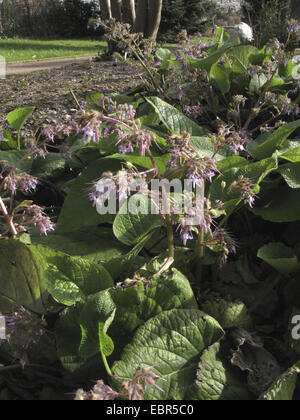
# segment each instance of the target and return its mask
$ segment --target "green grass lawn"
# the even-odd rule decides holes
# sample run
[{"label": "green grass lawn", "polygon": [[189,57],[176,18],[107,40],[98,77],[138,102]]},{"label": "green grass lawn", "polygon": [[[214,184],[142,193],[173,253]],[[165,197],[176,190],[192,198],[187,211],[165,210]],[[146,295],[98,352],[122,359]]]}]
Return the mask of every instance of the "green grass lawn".
[{"label": "green grass lawn", "polygon": [[85,40],[41,40],[19,39],[7,39],[1,40],[0,38],[0,55],[5,57],[6,61],[40,60],[57,58],[83,56],[88,55],[96,55],[100,50],[104,51],[106,47],[106,43],[101,41]]}]

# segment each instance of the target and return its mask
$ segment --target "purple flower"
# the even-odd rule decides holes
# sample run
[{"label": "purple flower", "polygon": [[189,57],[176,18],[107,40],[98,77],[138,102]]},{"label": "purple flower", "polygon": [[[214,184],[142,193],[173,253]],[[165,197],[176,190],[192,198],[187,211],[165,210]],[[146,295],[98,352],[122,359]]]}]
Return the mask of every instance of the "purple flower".
[{"label": "purple flower", "polygon": [[190,231],[190,227],[182,227],[180,233],[180,237],[183,244],[185,247],[187,244],[188,240],[193,240],[194,238],[192,232]]},{"label": "purple flower", "polygon": [[123,155],[123,159],[125,158],[125,154],[128,153],[132,153],[134,150],[131,142],[130,141],[126,144],[120,144],[118,147],[118,151]]},{"label": "purple flower", "polygon": [[0,143],[2,141],[6,142],[7,141],[3,135],[1,131],[0,134]]},{"label": "purple flower", "polygon": [[50,127],[46,127],[43,131],[43,133],[48,139],[49,140],[52,142],[54,142],[54,138],[56,134],[56,132]]},{"label": "purple flower", "polygon": [[255,201],[255,197],[254,195],[250,195],[245,199],[244,203],[245,201],[245,204],[247,204],[252,208],[254,207]]},{"label": "purple flower", "polygon": [[[43,208],[39,206],[35,205],[30,205],[26,210],[25,214],[22,219],[24,219],[23,224],[31,224],[39,228],[41,234],[45,234],[47,237],[47,232],[54,231],[55,229],[55,224],[51,222],[51,219],[43,212]],[[30,218],[31,216],[31,220],[26,221],[26,223],[24,223],[26,219],[26,218]]]},{"label": "purple flower", "polygon": [[202,107],[199,105],[195,105],[197,106],[184,106],[183,109],[187,116],[192,119],[195,120],[197,120],[200,115],[201,117],[203,110],[202,112]]},{"label": "purple flower", "polygon": [[213,178],[216,174],[216,172],[212,170],[208,169],[209,170],[206,170],[203,174],[204,177],[208,179],[209,179],[209,180],[211,183]]},{"label": "purple flower", "polygon": [[91,125],[88,125],[84,127],[83,132],[84,134],[83,139],[84,143],[85,141],[89,144],[91,141],[92,139],[95,144],[99,138],[99,134],[98,132],[93,130],[90,126]]}]

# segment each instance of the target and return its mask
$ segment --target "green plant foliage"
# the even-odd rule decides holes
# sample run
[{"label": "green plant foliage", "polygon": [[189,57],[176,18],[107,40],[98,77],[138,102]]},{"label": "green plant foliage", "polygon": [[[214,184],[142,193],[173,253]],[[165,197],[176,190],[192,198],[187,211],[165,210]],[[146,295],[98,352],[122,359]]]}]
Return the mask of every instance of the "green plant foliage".
[{"label": "green plant foliage", "polygon": [[81,257],[95,263],[104,262],[108,262],[113,259],[129,252],[129,248],[121,244],[114,236],[110,228],[98,227],[91,227],[89,228],[83,228],[77,231],[59,234],[55,232],[51,233],[46,237],[41,237],[37,232],[35,235],[31,235],[31,242],[34,244],[40,244],[57,251],[73,256]]},{"label": "green plant foliage", "polygon": [[224,329],[236,327],[242,328],[250,330],[253,324],[247,308],[242,302],[228,302],[222,299],[205,303],[201,305],[204,312],[205,312],[217,320]]},{"label": "green plant foliage", "polygon": [[261,248],[258,252],[258,257],[260,258],[275,268],[275,269],[284,274],[289,274],[300,270],[300,263],[297,258],[293,250],[281,243],[271,243]]},{"label": "green plant foliage", "polygon": [[[129,203],[125,203],[116,217],[114,222],[113,229],[115,236],[123,243],[127,245],[134,245],[152,230],[161,226],[162,226],[162,221],[155,215],[149,214],[149,210],[151,203],[147,197],[137,194],[130,198]],[[131,201],[133,204],[138,203],[139,213],[137,214],[130,212]],[[128,210],[126,215],[126,209]]]},{"label": "green plant foliage", "polygon": [[25,123],[35,110],[35,107],[23,107],[25,108],[20,108],[10,112],[7,116],[7,120],[10,125],[19,132],[20,132],[23,127]]},{"label": "green plant foliage", "polygon": [[98,159],[90,164],[74,182],[68,195],[65,201],[58,220],[56,231],[59,233],[67,233],[78,230],[83,227],[94,226],[101,223],[104,223],[113,219],[111,215],[100,216],[95,210],[92,205],[88,200],[88,189],[93,181],[99,179],[104,172],[120,169],[120,164],[117,160],[105,159]]},{"label": "green plant foliage", "polygon": [[124,350],[121,361],[116,363],[112,369],[116,379],[123,380],[130,380],[135,370],[140,366],[152,366],[154,371],[167,382],[160,381],[159,386],[164,390],[164,394],[155,388],[147,389],[146,398],[153,400],[159,400],[171,398],[183,398],[187,387],[193,379],[197,368],[197,364],[194,359],[201,354],[205,348],[217,341],[223,336],[223,331],[217,322],[202,312],[197,310],[172,310],[158,315],[147,322],[138,330],[132,342]]},{"label": "green plant foliage", "polygon": [[[6,316],[9,341],[0,341],[0,399],[26,399],[57,395],[65,399],[77,389],[76,399],[118,399],[141,400],[255,400],[299,400],[298,372],[299,342],[293,332],[298,331],[300,251],[299,232],[300,157],[299,84],[297,80],[297,66],[287,48],[274,41],[259,47],[233,42],[223,28],[216,28],[216,39],[190,38],[186,33],[177,49],[155,48],[153,43],[141,39],[120,22],[100,23],[127,54],[127,63],[115,63],[124,68],[138,60],[143,82],[135,91],[107,96],[91,88],[86,105],[71,116],[66,126],[46,127],[23,139],[24,130],[31,130],[33,106],[10,112],[5,124],[0,123],[0,318]],[[186,5],[179,1],[174,4],[174,13],[184,12]],[[115,195],[113,215],[105,213]],[[152,195],[153,181],[161,188]],[[295,25],[290,27],[292,35],[298,31]],[[91,381],[98,384],[90,393]],[[288,366],[293,367],[281,376]]]},{"label": "green plant foliage", "polygon": [[293,397],[295,391],[297,378],[300,371],[299,364],[296,364],[283,374],[260,398],[260,400],[275,401],[292,401]]},{"label": "green plant foliage", "polygon": [[106,357],[111,355],[114,349],[114,345],[112,340],[106,333],[115,316],[115,306],[109,297],[109,293],[104,291],[99,293],[88,299],[82,310],[80,317],[80,324],[82,333],[82,337],[79,350],[80,355],[85,359],[87,359],[95,355],[100,351],[103,360],[106,364]]},{"label": "green plant foliage", "polygon": [[165,102],[159,98],[151,98],[147,98],[147,102],[151,104],[157,113],[165,127],[169,130],[173,132],[178,133],[189,132],[193,136],[200,136],[204,134],[203,129],[191,120],[185,116],[178,110],[174,107]]},{"label": "green plant foliage", "polygon": [[203,352],[198,368],[196,381],[190,388],[187,394],[187,397],[194,400],[213,401],[227,400],[231,401],[240,400],[252,400],[253,398],[236,373],[230,366],[220,351],[220,343],[216,343]]},{"label": "green plant foliage", "polygon": [[48,290],[57,301],[67,306],[71,306],[78,302],[83,301],[86,296],[93,294],[111,287],[113,284],[111,277],[104,267],[98,264],[90,262],[78,257],[70,257],[68,258],[64,255],[60,256],[56,256],[48,259],[45,277],[46,275],[46,285]]},{"label": "green plant foliage", "polygon": [[15,240],[3,239],[0,242],[0,259],[1,263],[0,282],[0,291],[1,307],[3,304],[6,309],[8,305],[14,304],[21,305],[37,313],[44,314],[49,305],[48,300],[49,295],[46,287],[44,274],[45,268],[45,259],[54,255],[55,252],[39,246],[27,246]]}]

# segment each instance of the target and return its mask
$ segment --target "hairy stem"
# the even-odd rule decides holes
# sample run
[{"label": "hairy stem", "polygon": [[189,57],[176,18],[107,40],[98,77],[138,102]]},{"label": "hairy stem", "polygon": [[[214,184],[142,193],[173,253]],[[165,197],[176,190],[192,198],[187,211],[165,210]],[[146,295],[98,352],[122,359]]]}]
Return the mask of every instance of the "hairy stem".
[{"label": "hairy stem", "polygon": [[169,258],[171,258],[173,259],[175,254],[174,253],[175,249],[174,244],[174,233],[173,228],[172,219],[170,215],[169,214],[166,218],[166,222],[168,239],[168,244]]},{"label": "hairy stem", "polygon": [[6,207],[1,197],[0,198],[0,209],[3,214],[6,221],[9,227],[9,230],[12,235],[15,236],[17,235],[17,231],[12,220],[11,219],[9,215]]}]

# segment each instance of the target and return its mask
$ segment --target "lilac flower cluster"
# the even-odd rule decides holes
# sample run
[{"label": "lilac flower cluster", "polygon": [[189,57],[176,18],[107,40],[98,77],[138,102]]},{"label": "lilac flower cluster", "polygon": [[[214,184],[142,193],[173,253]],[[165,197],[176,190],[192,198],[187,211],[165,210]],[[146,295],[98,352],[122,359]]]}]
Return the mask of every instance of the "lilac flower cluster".
[{"label": "lilac flower cluster", "polygon": [[[203,200],[203,213],[198,228],[194,226],[188,226],[185,219],[201,215],[197,214],[193,214],[189,211],[181,218],[180,223],[178,227],[180,238],[184,246],[186,246],[188,241],[194,239],[194,233],[199,233],[199,228],[203,230],[205,234],[212,234],[212,230],[215,224],[214,218],[216,218],[225,213],[224,207],[224,203],[220,201],[211,202],[210,198],[204,197]],[[198,214],[199,213],[200,209],[197,209]]]},{"label": "lilac flower cluster", "polygon": [[124,382],[122,387],[127,395],[129,400],[144,400],[144,394],[148,385],[153,386],[163,393],[165,391],[155,383],[159,380],[165,380],[156,374],[152,371],[152,367],[139,367],[136,371],[133,376],[132,381],[128,382]]},{"label": "lilac flower cluster", "polygon": [[228,192],[236,192],[240,194],[243,198],[244,199],[244,203],[249,205],[252,209],[253,208],[255,201],[256,196],[254,191],[253,190],[254,185],[252,180],[248,178],[242,176],[232,184],[229,189]]},{"label": "lilac flower cluster", "polygon": [[169,138],[169,143],[171,146],[170,152],[172,156],[171,160],[168,162],[168,166],[171,168],[179,167],[187,170],[187,179],[191,179],[195,185],[199,180],[208,179],[211,183],[214,176],[219,172],[216,165],[216,161],[214,159],[206,157],[202,157],[191,144],[190,133],[183,133],[182,137],[174,135]]},{"label": "lilac flower cluster", "polygon": [[154,168],[143,172],[139,172],[131,165],[128,169],[124,169],[115,174],[108,172],[103,174],[101,178],[93,183],[88,195],[94,206],[96,206],[100,208],[104,206],[105,202],[110,198],[111,194],[115,193],[120,205],[130,197],[133,190],[134,192],[139,185],[142,193],[143,186],[146,186],[155,173]]},{"label": "lilac flower cluster", "polygon": [[22,192],[27,193],[31,193],[35,191],[37,187],[38,183],[38,182],[37,178],[25,173],[21,173],[23,174],[15,175],[17,174],[9,175],[7,176],[4,181],[4,189],[9,191],[13,194],[15,194],[19,190]]},{"label": "lilac flower cluster", "polygon": [[218,250],[219,254],[220,254],[219,259],[219,266],[221,270],[228,260],[229,254],[235,254],[237,250],[237,246],[236,242],[232,237],[225,229],[220,229],[215,229],[210,238],[206,240],[205,245],[209,248],[215,251]]},{"label": "lilac flower cluster", "polygon": [[193,120],[197,121],[200,116],[202,115],[203,111],[203,110],[202,106],[198,104],[198,105],[191,106],[185,105],[187,106],[183,106],[183,110],[188,117]]},{"label": "lilac flower cluster", "polygon": [[77,390],[75,398],[76,401],[87,401],[85,400],[94,401],[112,400],[119,399],[124,399],[126,396],[114,391],[111,387],[107,386],[103,381],[104,380],[99,380],[90,392],[86,392],[82,389]]},{"label": "lilac flower cluster", "polygon": [[[50,128],[44,129],[44,135],[52,142],[56,135],[57,137],[73,134],[77,135],[83,133],[83,141],[87,143],[98,143],[101,138],[107,138],[114,134],[114,141],[118,148],[118,150],[125,158],[125,154],[132,153],[136,147],[141,156],[145,156],[146,152],[150,147],[155,138],[153,133],[140,129],[136,123],[135,118],[136,112],[132,105],[124,104],[117,105],[111,98],[103,96],[99,101],[99,105],[103,110],[103,112],[82,109],[76,114],[75,119],[70,122],[66,127],[57,127],[56,130]],[[70,151],[64,144],[61,148],[61,152],[65,156],[70,156]]]},{"label": "lilac flower cluster", "polygon": [[246,146],[252,139],[248,131],[246,130],[235,130],[233,126],[228,126],[222,122],[219,123],[218,134],[216,138],[213,136],[215,140],[215,153],[222,147],[226,145],[233,151],[237,154],[246,150]]},{"label": "lilac flower cluster", "polygon": [[92,400],[97,401],[122,399],[135,400],[135,401],[144,399],[144,394],[148,385],[156,387],[160,392],[164,392],[156,383],[157,380],[165,380],[153,372],[151,367],[139,367],[134,374],[131,381],[122,382],[122,386],[124,393],[119,393],[115,391],[104,383],[103,380],[99,380],[90,392],[86,392],[82,389],[79,389],[76,393],[75,400],[79,401]]},{"label": "lilac flower cluster", "polygon": [[293,102],[291,98],[290,98],[286,95],[280,95],[269,91],[265,93],[264,103],[272,106],[277,110],[278,114],[293,115],[298,116],[300,113],[300,108],[298,104]]},{"label": "lilac flower cluster", "polygon": [[23,367],[30,362],[28,353],[33,346],[39,343],[40,339],[45,333],[43,321],[33,316],[28,310],[21,306],[19,307],[13,308],[12,313],[5,316],[6,324],[6,337],[11,347],[15,359],[18,360]]},{"label": "lilac flower cluster", "polygon": [[29,205],[26,209],[22,214],[20,220],[16,223],[16,227],[19,232],[23,232],[26,230],[26,226],[31,225],[39,228],[40,234],[43,234],[47,236],[47,233],[55,230],[55,224],[51,222],[51,219],[46,215],[41,207],[36,205]]}]

